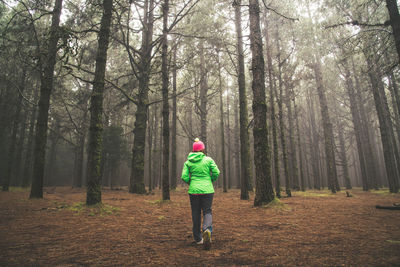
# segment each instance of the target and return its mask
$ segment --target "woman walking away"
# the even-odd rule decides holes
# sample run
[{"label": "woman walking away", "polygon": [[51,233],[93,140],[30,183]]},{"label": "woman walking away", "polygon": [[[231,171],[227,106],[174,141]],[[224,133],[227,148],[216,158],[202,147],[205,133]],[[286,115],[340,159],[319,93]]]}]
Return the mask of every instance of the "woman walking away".
[{"label": "woman walking away", "polygon": [[[216,181],[220,173],[219,169],[212,158],[205,155],[205,145],[197,137],[193,145],[193,152],[189,153],[188,158],[183,167],[181,179],[189,185],[189,189],[188,191],[191,205],[193,226],[193,235],[194,239],[197,244],[203,244],[205,250],[211,249],[212,217],[212,203],[214,194],[214,190],[212,182]],[[201,230],[201,211],[203,211],[203,221],[202,232]]]}]

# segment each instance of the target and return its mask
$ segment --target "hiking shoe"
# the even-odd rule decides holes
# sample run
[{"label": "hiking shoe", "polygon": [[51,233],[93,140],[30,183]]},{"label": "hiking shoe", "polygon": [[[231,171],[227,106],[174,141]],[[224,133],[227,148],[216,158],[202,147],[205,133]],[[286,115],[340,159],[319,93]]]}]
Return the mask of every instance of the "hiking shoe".
[{"label": "hiking shoe", "polygon": [[211,233],[209,229],[206,229],[203,233],[203,237],[204,243],[203,241],[203,246],[205,250],[209,250],[211,247]]},{"label": "hiking shoe", "polygon": [[201,241],[196,242],[197,245],[199,245],[203,244],[203,239],[199,240]]}]

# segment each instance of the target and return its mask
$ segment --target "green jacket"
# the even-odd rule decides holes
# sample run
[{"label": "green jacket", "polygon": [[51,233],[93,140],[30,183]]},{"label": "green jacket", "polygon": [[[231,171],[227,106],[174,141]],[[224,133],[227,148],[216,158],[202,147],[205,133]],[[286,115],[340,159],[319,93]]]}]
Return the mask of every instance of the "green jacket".
[{"label": "green jacket", "polygon": [[212,182],[216,181],[220,173],[219,169],[212,158],[207,156],[201,152],[191,152],[188,156],[188,160],[184,164],[181,179],[189,185],[188,194],[205,194],[214,193]]}]

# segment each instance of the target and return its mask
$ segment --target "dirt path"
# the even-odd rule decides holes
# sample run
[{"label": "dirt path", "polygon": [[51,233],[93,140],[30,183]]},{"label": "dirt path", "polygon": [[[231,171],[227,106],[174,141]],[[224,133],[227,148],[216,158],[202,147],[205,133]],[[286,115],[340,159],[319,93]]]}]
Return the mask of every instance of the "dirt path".
[{"label": "dirt path", "polygon": [[104,208],[86,209],[80,203],[85,200],[84,190],[65,188],[48,188],[43,200],[28,200],[28,192],[0,192],[0,266],[157,266],[161,265],[174,266],[238,266],[242,265],[259,266],[400,266],[400,211],[381,210],[375,209],[375,205],[390,205],[400,202],[400,195],[371,193],[366,193],[359,190],[352,190],[354,197],[347,198],[343,191],[335,195],[314,191],[306,193],[294,192],[294,197],[281,199],[284,205],[271,208],[254,208],[251,201],[239,201],[239,191],[233,190],[227,194],[216,191],[213,208],[214,229],[212,249],[206,252],[199,246],[192,244],[190,207],[185,188],[171,193],[171,202],[161,204],[159,191],[154,195],[139,196],[130,194],[125,190],[115,191],[103,190],[103,203],[109,205]]}]

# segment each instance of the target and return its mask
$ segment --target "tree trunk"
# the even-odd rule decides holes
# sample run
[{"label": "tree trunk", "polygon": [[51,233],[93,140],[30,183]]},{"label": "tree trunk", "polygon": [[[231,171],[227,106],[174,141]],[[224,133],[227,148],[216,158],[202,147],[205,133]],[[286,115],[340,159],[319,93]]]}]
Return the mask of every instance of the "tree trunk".
[{"label": "tree trunk", "polygon": [[22,123],[19,130],[20,134],[18,142],[17,150],[16,148],[17,153],[15,157],[14,169],[16,170],[15,177],[15,184],[19,186],[20,185],[22,184],[22,158],[25,145],[25,139],[27,124],[27,119],[28,111],[24,109],[24,113],[21,121]]},{"label": "tree trunk", "polygon": [[207,104],[208,100],[207,96],[208,92],[208,85],[207,72],[205,64],[204,51],[204,41],[200,40],[199,48],[200,56],[200,71],[201,75],[200,80],[200,107],[199,105],[200,111],[200,125],[201,129],[200,136],[201,141],[204,143],[206,148],[207,148],[207,115]]},{"label": "tree trunk", "polygon": [[[36,113],[37,109],[36,106],[32,106],[32,108],[29,127],[28,139],[27,144],[25,157],[23,174],[22,181],[22,187],[28,187],[31,181],[32,168],[33,146],[34,134],[36,117]],[[38,90],[34,89],[33,88],[34,92],[33,102],[36,102],[38,94]]]},{"label": "tree trunk", "polygon": [[50,144],[49,155],[48,153],[46,168],[44,178],[44,186],[49,186],[51,185],[51,181],[54,181],[55,173],[56,173],[57,151],[57,146],[59,141],[60,129],[60,119],[56,116],[54,116],[54,127],[51,131],[49,137],[51,146]]},{"label": "tree trunk", "polygon": [[0,157],[0,182],[2,186],[6,178],[8,155],[9,141],[10,127],[12,130],[12,121],[9,115],[10,111],[12,111],[15,104],[15,90],[12,90],[13,87],[8,78],[4,82],[4,88],[0,89],[0,149],[2,153]]},{"label": "tree trunk", "polygon": [[154,6],[154,0],[145,0],[144,9],[143,24],[144,28],[142,33],[141,62],[139,69],[139,88],[137,109],[135,115],[134,134],[134,138],[132,152],[132,161],[129,192],[131,193],[142,194],[146,193],[144,181],[144,157],[146,137],[147,120],[148,100],[149,85],[151,65],[151,59],[153,28],[153,24],[154,20],[153,16]]},{"label": "tree trunk", "polygon": [[193,124],[192,120],[193,116],[193,103],[191,102],[186,106],[185,119],[188,123],[188,136],[187,143],[189,152],[190,151],[192,151],[192,145],[195,138],[193,132]]},{"label": "tree trunk", "polygon": [[164,0],[163,7],[163,29],[162,52],[162,85],[163,107],[162,116],[163,114],[163,156],[162,167],[163,171],[162,182],[162,200],[170,200],[169,175],[169,147],[170,143],[169,136],[170,138],[169,125],[169,107],[168,90],[169,82],[168,59],[168,22],[169,4],[169,0]]},{"label": "tree trunk", "polygon": [[176,59],[177,55],[177,47],[175,47],[173,53],[173,80],[172,84],[173,88],[172,107],[172,112],[171,143],[171,178],[171,187],[172,189],[176,189],[177,185],[177,149],[176,144],[177,146],[177,98],[176,94],[177,90],[177,63]]},{"label": "tree trunk", "polygon": [[264,34],[266,42],[266,48],[267,62],[269,82],[270,91],[270,103],[271,121],[272,127],[273,149],[274,164],[275,186],[275,193],[278,198],[282,197],[281,196],[280,177],[279,157],[278,144],[277,127],[276,123],[275,106],[275,97],[274,93],[276,90],[276,86],[275,77],[273,77],[272,68],[272,62],[270,44],[269,42],[268,23],[267,19],[265,19],[265,24]]},{"label": "tree trunk", "polygon": [[23,68],[21,78],[19,86],[20,93],[17,100],[15,114],[14,113],[13,124],[8,153],[8,160],[6,173],[5,178],[3,181],[3,185],[2,190],[5,191],[9,191],[9,186],[12,178],[15,177],[15,156],[17,141],[17,134],[20,122],[20,116],[22,108],[22,101],[23,99],[22,94],[24,91],[26,86],[25,81],[26,83],[26,67]]},{"label": "tree trunk", "polygon": [[[399,143],[400,141],[400,114],[398,111],[397,106],[398,106],[396,98],[396,93],[398,98],[398,87],[392,71],[391,75],[388,76],[389,84],[389,89],[391,93],[392,101],[392,108],[395,115],[395,121],[394,126],[396,127],[397,139]],[[400,166],[400,161],[397,161],[398,165],[397,164],[399,173],[400,174],[399,168]],[[399,146],[396,145],[397,150],[398,150]],[[394,143],[396,141],[395,137],[394,139]]]},{"label": "tree trunk", "polygon": [[297,107],[295,102],[295,98],[293,98],[296,124],[297,138],[299,150],[300,168],[300,173],[301,187],[300,185],[301,191],[305,191],[306,187],[305,182],[304,170],[303,155],[303,150],[301,141],[301,137],[299,123],[299,116]]},{"label": "tree trunk", "polygon": [[38,115],[36,126],[36,132],[34,150],[34,156],[33,173],[30,198],[43,198],[43,182],[45,159],[47,137],[48,123],[48,117],[50,101],[53,85],[54,71],[56,60],[57,49],[57,44],[60,37],[59,30],[59,25],[62,6],[62,0],[56,0],[53,11],[52,20],[46,58],[44,64],[41,75],[41,82]]},{"label": "tree trunk", "polygon": [[394,95],[395,99],[395,103],[397,104],[393,106],[393,109],[396,109],[398,114],[400,115],[400,100],[399,89],[395,79],[393,71],[389,75],[392,86],[392,91]]},{"label": "tree trunk", "polygon": [[361,122],[361,129],[360,134],[362,146],[363,156],[364,161],[365,159],[365,168],[367,173],[365,181],[361,180],[365,183],[365,190],[369,190],[372,186],[372,181],[378,179],[378,171],[377,166],[378,166],[376,158],[377,153],[372,144],[373,140],[371,140],[372,136],[369,131],[370,127],[369,120],[366,115],[367,113],[364,107],[364,102],[361,93],[362,88],[356,70],[353,59],[352,57],[352,66],[354,74],[356,100],[357,104],[356,104],[359,111]]},{"label": "tree trunk", "polygon": [[[396,140],[393,127],[393,123],[392,121],[388,103],[387,98],[382,80],[380,79],[378,82],[379,87],[379,91],[381,95],[383,107],[384,109],[384,115],[387,120],[387,123],[389,131],[390,136],[392,140],[394,154],[395,156],[398,176],[396,180],[395,178],[395,183],[397,186],[397,188],[399,188],[400,168],[400,160],[399,147]],[[378,180],[374,179],[372,182],[374,189],[378,190]],[[380,77],[382,77],[380,70],[376,70]]]},{"label": "tree trunk", "polygon": [[159,156],[160,152],[158,149],[161,145],[161,140],[158,144],[158,138],[159,134],[158,133],[159,125],[158,108],[158,104],[154,104],[154,124],[153,129],[154,129],[153,133],[154,139],[153,144],[153,155],[152,162],[154,163],[152,169],[153,188],[154,190],[157,185],[159,174]]},{"label": "tree trunk", "polygon": [[311,161],[314,180],[314,186],[313,184],[314,189],[320,190],[321,188],[321,181],[319,165],[319,135],[317,131],[315,118],[315,114],[314,101],[313,96],[309,94],[308,99],[308,105],[310,117],[310,129],[309,134],[311,146],[310,150],[311,154]]},{"label": "tree trunk", "polygon": [[149,179],[148,177],[149,182],[148,184],[149,192],[152,192],[153,187],[152,170],[153,172],[152,156],[153,142],[152,135],[154,126],[154,118],[153,118],[149,107],[148,116],[148,129],[147,131],[148,135],[147,139],[148,147],[148,173]]},{"label": "tree trunk", "polygon": [[288,112],[288,117],[289,127],[288,132],[289,136],[290,152],[290,165],[289,163],[291,170],[291,181],[292,189],[297,190],[301,189],[300,188],[299,183],[298,171],[296,146],[294,138],[294,130],[295,128],[293,120],[292,105],[292,99],[293,97],[291,91],[293,90],[290,88],[288,88],[288,85],[285,85],[286,91],[286,104]]},{"label": "tree trunk", "polygon": [[274,194],[271,179],[270,150],[269,152],[267,124],[267,110],[265,90],[264,63],[263,50],[260,26],[260,19],[259,15],[260,11],[258,0],[249,0],[249,7],[250,31],[250,38],[252,57],[252,70],[253,78],[252,82],[253,100],[254,128],[253,127],[254,145],[254,156],[256,171],[256,191],[254,203],[254,206],[259,206],[268,203],[274,199]]},{"label": "tree trunk", "polygon": [[162,182],[163,168],[162,170],[163,155],[162,151],[163,145],[163,126],[162,115],[162,111],[161,111],[160,132],[159,140],[160,142],[158,157],[159,169],[158,167],[159,172],[158,175],[158,179],[157,183],[160,190],[162,189]]},{"label": "tree trunk", "polygon": [[361,171],[361,177],[364,191],[368,190],[368,179],[367,172],[366,163],[364,155],[365,155],[364,147],[362,137],[362,132],[363,132],[361,123],[360,112],[358,108],[357,102],[356,100],[353,82],[351,77],[346,58],[342,63],[343,64],[345,81],[346,83],[347,92],[349,97],[350,103],[350,107],[356,140],[358,153],[359,162]]},{"label": "tree trunk", "polygon": [[342,165],[343,173],[346,189],[352,189],[352,187],[350,181],[349,173],[348,168],[348,163],[346,153],[345,142],[343,134],[343,126],[341,122],[338,126],[340,147],[340,152]]},{"label": "tree trunk", "polygon": [[389,83],[388,88],[391,94],[392,110],[393,110],[395,122],[394,125],[396,129],[397,136],[397,140],[399,140],[400,142],[400,113],[397,111],[399,111],[397,108],[396,93],[394,92],[398,91],[398,88],[392,72],[391,74],[387,76]]},{"label": "tree trunk", "polygon": [[[379,91],[381,95],[382,102],[384,111],[384,115],[386,119],[390,137],[392,140],[393,149],[396,161],[397,171],[398,177],[394,179],[395,185],[399,190],[400,167],[400,156],[397,142],[394,134],[393,123],[392,121],[386,94],[385,89],[383,83],[381,79],[377,81],[379,86]],[[377,189],[378,191],[378,181],[379,180],[375,179],[372,181],[372,185],[376,191]],[[382,77],[380,70],[375,71],[380,75],[377,77]]]},{"label": "tree trunk", "polygon": [[235,102],[234,106],[235,106],[234,110],[235,118],[235,135],[234,133],[235,139],[235,149],[234,154],[235,152],[236,177],[235,179],[236,183],[236,187],[237,189],[241,189],[241,185],[240,181],[241,173],[240,154],[240,132],[239,127],[240,129],[239,122],[239,100],[237,94],[235,97]]},{"label": "tree trunk", "polygon": [[79,139],[78,146],[76,149],[76,153],[77,161],[75,177],[74,182],[74,187],[76,187],[81,188],[83,183],[82,179],[83,177],[83,167],[85,147],[86,134],[84,130],[79,136]]},{"label": "tree trunk", "polygon": [[93,82],[93,89],[91,97],[91,101],[90,112],[91,114],[88,141],[88,155],[86,181],[87,181],[87,191],[86,204],[91,205],[101,203],[101,166],[102,146],[103,118],[102,114],[103,110],[103,101],[104,81],[106,68],[108,44],[109,44],[110,27],[112,18],[112,10],[113,0],[103,0],[103,14],[100,27],[96,60],[95,74]]},{"label": "tree trunk", "polygon": [[367,63],[368,69],[368,73],[372,86],[372,90],[377,113],[378,114],[380,134],[381,134],[381,140],[383,148],[384,158],[389,186],[390,192],[397,193],[399,189],[398,182],[398,175],[396,165],[396,161],[394,157],[393,145],[392,139],[390,134],[388,118],[385,115],[385,110],[383,101],[380,91],[379,93],[380,88],[379,84],[378,77],[376,77],[376,71],[367,51],[364,51]]},{"label": "tree trunk", "polygon": [[285,133],[286,129],[284,122],[283,111],[283,86],[282,77],[281,64],[280,53],[279,32],[277,28],[276,31],[276,40],[278,55],[278,75],[279,99],[277,95],[278,102],[279,113],[280,135],[282,151],[284,169],[285,181],[285,190],[288,197],[291,197],[291,187],[288,160],[288,154],[287,150]]},{"label": "tree trunk", "polygon": [[386,0],[386,4],[389,14],[390,20],[390,24],[392,28],[396,47],[399,60],[399,64],[400,62],[400,16],[396,0]]},{"label": "tree trunk", "polygon": [[228,189],[231,189],[232,185],[232,173],[231,160],[232,162],[231,155],[231,139],[230,120],[230,95],[228,92],[226,95],[227,115],[227,124],[226,122],[227,130],[227,144],[228,148],[227,163],[227,184]]},{"label": "tree trunk", "polygon": [[[306,170],[306,174],[308,186],[309,189],[311,190],[313,187],[310,176],[311,176],[310,174],[308,158],[307,154],[307,150],[305,148],[303,156],[304,155]],[[310,135],[310,142],[311,140],[311,133]],[[311,145],[311,142],[310,143]]]},{"label": "tree trunk", "polygon": [[334,138],[332,124],[330,118],[327,101],[326,99],[325,90],[322,79],[321,65],[317,57],[314,64],[314,71],[316,83],[317,90],[319,98],[321,115],[323,124],[324,133],[326,164],[328,181],[328,185],[332,193],[336,193],[336,191],[340,191],[340,188],[337,187],[337,178],[336,163],[334,149]]},{"label": "tree trunk", "polygon": [[224,124],[223,104],[222,95],[222,79],[220,70],[221,68],[219,60],[219,51],[217,51],[218,63],[219,86],[219,96],[220,116],[220,120],[221,140],[221,145],[220,143],[221,149],[222,170],[223,182],[223,192],[227,193],[227,180],[226,173],[225,152],[225,145]]},{"label": "tree trunk", "polygon": [[[5,140],[10,126],[10,122],[9,113],[10,107],[13,102],[11,99],[14,94],[13,90],[9,89],[12,87],[10,82],[7,80],[5,84],[6,89],[0,91],[0,141],[2,145]],[[1,171],[0,176],[4,175]]]},{"label": "tree trunk", "polygon": [[248,186],[251,182],[252,178],[251,179],[250,151],[250,147],[248,129],[248,118],[247,97],[245,81],[244,59],[243,44],[242,30],[241,21],[241,0],[237,0],[235,7],[235,26],[237,35],[238,71],[239,102],[240,118],[240,148],[241,170],[240,180],[241,188],[241,200],[248,200],[249,196],[248,192],[249,190]]}]

